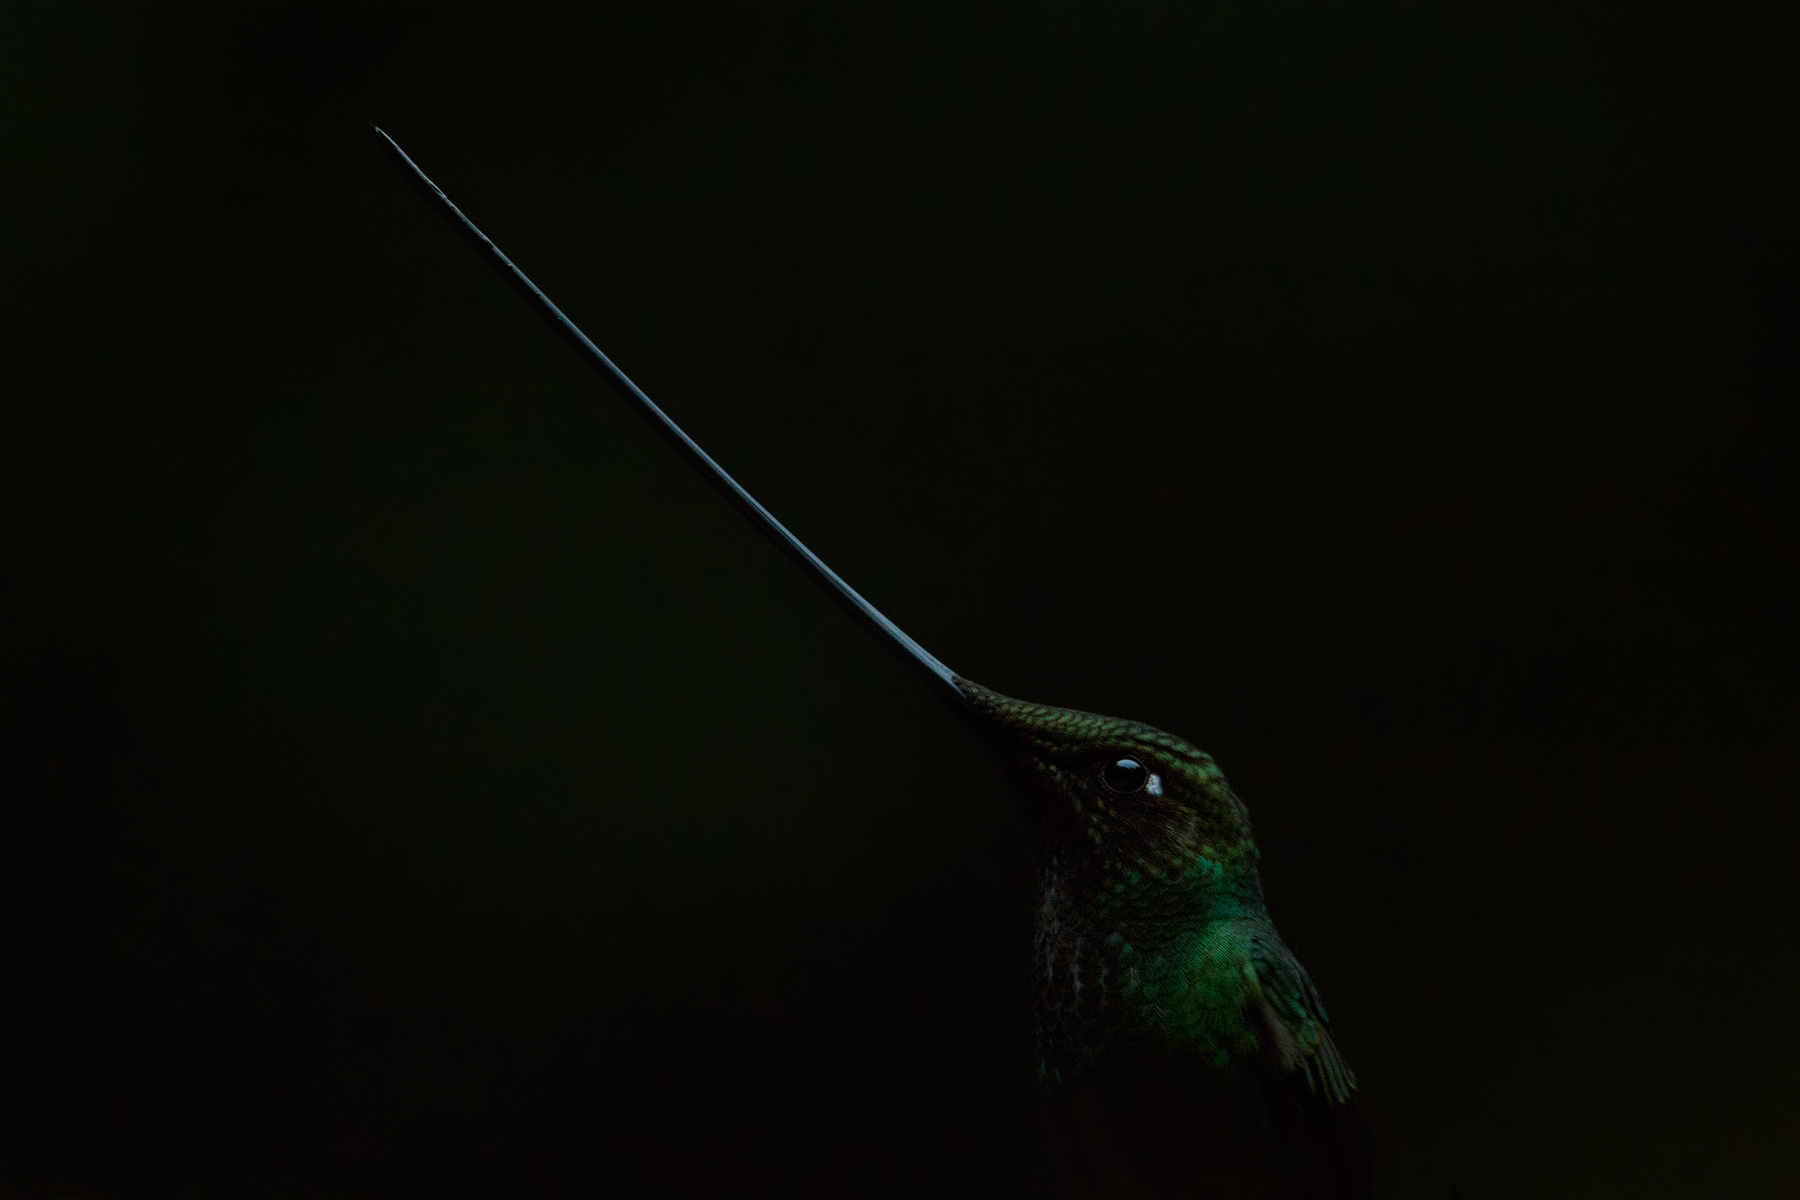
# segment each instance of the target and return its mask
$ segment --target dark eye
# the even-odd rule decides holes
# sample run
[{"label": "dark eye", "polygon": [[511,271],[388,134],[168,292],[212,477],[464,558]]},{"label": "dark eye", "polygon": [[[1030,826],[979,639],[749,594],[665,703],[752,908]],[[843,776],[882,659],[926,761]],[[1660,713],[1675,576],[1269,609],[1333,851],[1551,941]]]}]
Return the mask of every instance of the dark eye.
[{"label": "dark eye", "polygon": [[1108,763],[1103,769],[1102,778],[1106,786],[1113,791],[1123,793],[1134,793],[1144,788],[1148,775],[1147,769],[1137,760],[1131,757],[1121,757]]}]

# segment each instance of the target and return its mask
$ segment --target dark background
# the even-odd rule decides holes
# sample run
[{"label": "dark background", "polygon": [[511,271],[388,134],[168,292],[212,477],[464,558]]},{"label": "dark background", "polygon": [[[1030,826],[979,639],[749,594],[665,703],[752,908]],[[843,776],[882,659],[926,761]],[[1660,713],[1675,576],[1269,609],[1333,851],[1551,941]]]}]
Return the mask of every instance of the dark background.
[{"label": "dark background", "polygon": [[0,1194],[7,1197],[583,1195],[750,1190],[1018,1194],[1040,1183],[1026,1129],[1029,879],[1022,826],[996,766],[937,702],[633,418],[393,171],[363,122],[377,120],[678,419],[850,581],[953,667],[1006,693],[1165,724],[1215,752],[1257,818],[1273,914],[1326,995],[1381,1140],[1384,1197],[1779,1196],[1800,1191],[1791,592],[1794,200],[1782,85],[1791,44],[1773,5],[1299,4],[419,5],[119,5],[12,2],[0,34],[5,282],[3,760],[0,764]]}]

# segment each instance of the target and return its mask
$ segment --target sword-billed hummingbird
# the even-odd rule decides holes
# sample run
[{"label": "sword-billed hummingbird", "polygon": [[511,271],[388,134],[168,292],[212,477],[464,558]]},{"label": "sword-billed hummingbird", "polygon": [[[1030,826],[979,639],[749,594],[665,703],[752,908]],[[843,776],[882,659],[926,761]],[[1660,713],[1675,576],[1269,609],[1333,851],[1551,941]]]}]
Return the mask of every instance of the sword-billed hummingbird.
[{"label": "sword-billed hummingbird", "polygon": [[1266,913],[1248,812],[1210,756],[1179,737],[1137,722],[1015,700],[959,676],[920,646],[833,572],[700,448],[478,229],[381,129],[376,129],[390,155],[623,398],[808,573],[968,719],[1013,767],[1032,830],[1038,885],[1035,948],[1037,1065],[1045,1114],[1071,1195],[1119,1197],[1362,1197],[1370,1193],[1367,1153],[1354,1103],[1355,1079],[1337,1050],[1320,995]]}]

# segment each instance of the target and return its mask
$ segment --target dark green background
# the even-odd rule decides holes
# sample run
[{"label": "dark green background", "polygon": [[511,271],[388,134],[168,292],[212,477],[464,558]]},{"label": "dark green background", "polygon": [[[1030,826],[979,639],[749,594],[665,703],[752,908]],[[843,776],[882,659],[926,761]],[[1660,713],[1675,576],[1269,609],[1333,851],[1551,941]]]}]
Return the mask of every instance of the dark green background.
[{"label": "dark green background", "polygon": [[392,170],[362,122],[376,119],[681,422],[851,582],[954,668],[1009,694],[1156,721],[1212,749],[1254,812],[1274,915],[1329,1001],[1380,1139],[1385,1197],[1778,1196],[1800,1189],[1791,594],[1793,225],[1784,30],[1771,5],[1201,4],[118,6],[12,2],[0,33],[4,235],[4,806],[0,820],[0,1197],[594,1195],[616,1192],[1018,1193],[1036,1183],[1025,1125],[1030,880],[1022,826],[995,765],[937,702],[633,418]]}]

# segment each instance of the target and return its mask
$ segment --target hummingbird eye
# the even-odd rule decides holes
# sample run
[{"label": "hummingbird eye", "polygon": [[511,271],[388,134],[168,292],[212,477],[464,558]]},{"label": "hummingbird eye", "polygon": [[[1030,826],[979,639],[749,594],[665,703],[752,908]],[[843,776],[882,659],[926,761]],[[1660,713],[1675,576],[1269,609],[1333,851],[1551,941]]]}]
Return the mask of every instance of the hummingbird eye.
[{"label": "hummingbird eye", "polygon": [[1121,793],[1135,793],[1144,787],[1149,774],[1146,767],[1133,757],[1125,756],[1109,762],[1102,771],[1102,780],[1108,789]]}]

